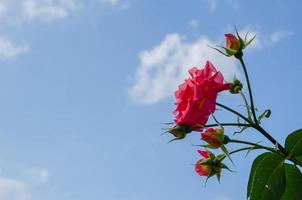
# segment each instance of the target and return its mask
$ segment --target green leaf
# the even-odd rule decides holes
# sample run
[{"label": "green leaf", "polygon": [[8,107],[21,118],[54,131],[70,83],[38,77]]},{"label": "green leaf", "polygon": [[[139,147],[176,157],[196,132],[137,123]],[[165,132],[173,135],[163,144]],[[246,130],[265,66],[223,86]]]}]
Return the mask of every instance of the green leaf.
[{"label": "green leaf", "polygon": [[267,153],[262,154],[255,159],[253,163],[250,175],[247,192],[247,197],[251,200],[280,200],[285,188],[285,175],[284,160],[285,158],[278,154],[274,153],[267,152]]},{"label": "green leaf", "polygon": [[301,188],[302,182],[302,175],[298,168],[296,166],[289,164],[285,164],[286,185],[286,188],[284,193],[282,197],[282,200],[300,200],[302,197],[302,192]]},{"label": "green leaf", "polygon": [[254,161],[252,166],[250,174],[249,179],[247,190],[247,197],[249,197],[251,193],[251,189],[254,183],[254,179],[256,170],[257,169],[259,164],[269,153],[265,153],[260,155],[254,160]]},{"label": "green leaf", "polygon": [[289,157],[293,157],[302,155],[302,129],[299,129],[290,134],[286,139],[285,144],[285,148],[288,153],[289,153]]}]

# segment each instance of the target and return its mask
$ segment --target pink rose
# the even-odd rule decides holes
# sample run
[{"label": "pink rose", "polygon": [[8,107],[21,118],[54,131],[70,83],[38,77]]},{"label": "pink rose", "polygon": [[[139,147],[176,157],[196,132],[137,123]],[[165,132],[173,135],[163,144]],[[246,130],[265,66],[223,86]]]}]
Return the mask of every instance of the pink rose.
[{"label": "pink rose", "polygon": [[178,89],[175,93],[176,101],[176,108],[174,112],[175,118],[175,123],[178,125],[188,126],[192,128],[199,128],[203,126],[207,123],[209,117],[215,110],[216,101],[218,93],[225,90],[229,90],[231,88],[231,84],[224,83],[224,79],[221,73],[217,71],[211,62],[207,61],[204,69],[199,69],[195,67],[189,70],[190,78],[180,85]]}]

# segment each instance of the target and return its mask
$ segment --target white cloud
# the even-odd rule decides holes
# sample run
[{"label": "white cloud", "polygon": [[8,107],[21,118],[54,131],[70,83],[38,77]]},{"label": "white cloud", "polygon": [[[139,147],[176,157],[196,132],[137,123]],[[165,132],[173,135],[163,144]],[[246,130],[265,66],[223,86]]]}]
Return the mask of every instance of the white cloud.
[{"label": "white cloud", "polygon": [[[206,60],[211,60],[216,67],[222,72],[226,80],[231,80],[235,74],[240,77],[236,64],[236,59],[228,58],[208,47],[208,45],[213,46],[221,43],[218,41],[214,41],[204,35],[195,41],[191,42],[187,41],[177,33],[169,34],[157,45],[150,49],[145,50],[139,53],[140,64],[137,69],[134,79],[134,83],[130,90],[130,95],[133,100],[139,103],[147,103],[145,104],[155,103],[167,97],[171,96],[178,86],[188,75],[187,70],[193,66],[197,66],[201,67],[205,64]],[[260,50],[271,47],[270,46],[289,36],[293,35],[293,33],[289,31],[277,31],[271,34],[263,34],[256,30],[247,27],[239,31],[239,33],[243,39],[248,31],[247,40],[248,40],[257,35],[251,44],[245,51],[248,53],[254,50]],[[226,29],[230,31],[232,29],[228,28]]]},{"label": "white cloud", "polygon": [[[14,30],[17,26],[37,20],[47,22],[63,19],[69,16],[77,7],[79,0],[0,0],[0,21],[2,25],[6,29],[12,29]],[[29,45],[22,45],[18,44],[10,39],[6,37],[0,36],[0,59],[10,59],[14,58],[20,54],[26,53],[30,50]]]},{"label": "white cloud", "polygon": [[0,19],[2,22],[6,22],[6,25],[18,25],[36,20],[48,22],[59,20],[66,18],[72,14],[80,5],[81,0],[0,0]]},{"label": "white cloud", "polygon": [[52,21],[56,20],[63,19],[69,16],[71,12],[75,10],[77,7],[77,0],[26,0],[22,2],[22,9],[25,17],[29,20],[39,19],[45,21]]},{"label": "white cloud", "polygon": [[274,44],[285,38],[293,35],[293,32],[289,31],[277,31],[273,33],[270,36],[271,43]]},{"label": "white cloud", "polygon": [[[46,23],[62,20],[67,18],[77,11],[83,8],[83,5],[87,5],[87,2],[83,0],[0,0],[0,22],[2,27],[1,31],[7,30],[11,31],[25,24],[29,26],[36,21]],[[29,45],[17,45],[9,39],[4,38],[0,36],[0,59],[7,58],[13,58],[22,53],[25,53],[29,51]],[[108,4],[120,10],[129,9],[130,3],[123,0],[92,0],[93,3],[98,3],[103,2]],[[89,6],[86,7],[88,10]]]},{"label": "white cloud", "polygon": [[31,194],[26,185],[23,181],[7,178],[2,178],[4,177],[0,178],[0,199],[3,200],[31,200]]},{"label": "white cloud", "polygon": [[[6,25],[18,25],[23,24],[27,22],[39,21],[46,22],[51,22],[61,20],[67,18],[80,9],[85,8],[89,9],[88,1],[82,0],[0,0],[0,20],[2,23],[6,21]],[[117,9],[122,10],[129,8],[130,4],[129,1],[121,0],[90,0],[94,4],[107,4]]]},{"label": "white cloud", "polygon": [[[27,167],[21,163],[17,163],[5,162],[0,161],[1,176],[0,177],[0,200],[32,200],[34,195],[35,191],[39,190],[40,191],[49,191],[56,186],[49,183],[49,171],[47,168],[33,167]],[[62,192],[65,193],[65,191]]]},{"label": "white cloud", "polygon": [[69,16],[72,10],[73,11],[76,7],[76,1],[74,0],[61,0],[57,1],[53,0],[26,0],[22,2],[22,9],[26,18],[30,20],[39,19],[47,21],[51,21],[61,19],[63,19]]},{"label": "white cloud", "polygon": [[194,66],[204,67],[206,60],[211,60],[216,67],[221,71],[227,80],[231,80],[235,74],[238,74],[235,59],[227,58],[216,51],[208,47],[208,45],[215,46],[218,42],[213,41],[205,36],[202,36],[197,40],[193,42],[188,42],[175,32],[166,36],[161,43],[149,50],[146,50],[139,53],[140,63],[135,76],[134,84],[130,90],[130,95],[136,102],[143,103],[155,103],[173,94],[177,87],[188,75],[187,70]]},{"label": "white cloud", "polygon": [[13,42],[9,39],[2,37],[0,37],[0,59],[9,59],[13,58],[18,55],[24,53],[28,52],[29,50],[29,46],[27,45],[18,45]]}]

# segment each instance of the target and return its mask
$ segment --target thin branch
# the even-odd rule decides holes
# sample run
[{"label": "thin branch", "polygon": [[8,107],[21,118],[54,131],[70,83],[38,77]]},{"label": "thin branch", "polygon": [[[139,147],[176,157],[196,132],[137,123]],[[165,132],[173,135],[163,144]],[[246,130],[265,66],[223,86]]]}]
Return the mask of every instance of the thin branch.
[{"label": "thin branch", "polygon": [[247,122],[252,125],[254,123],[250,121],[250,120],[240,113],[222,104],[218,103],[216,103],[216,105],[221,107],[235,114],[243,119]]},{"label": "thin branch", "polygon": [[252,113],[253,115],[254,121],[257,125],[258,123],[258,122],[255,111],[255,107],[254,105],[252,92],[250,83],[248,73],[244,62],[242,58],[242,56],[238,58],[243,68],[246,79],[247,84],[249,93],[251,108]]}]

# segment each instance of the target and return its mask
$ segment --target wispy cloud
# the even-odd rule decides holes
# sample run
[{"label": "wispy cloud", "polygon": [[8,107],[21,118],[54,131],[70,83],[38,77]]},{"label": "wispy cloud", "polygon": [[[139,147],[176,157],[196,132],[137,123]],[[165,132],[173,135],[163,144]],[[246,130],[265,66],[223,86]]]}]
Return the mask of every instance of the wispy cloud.
[{"label": "wispy cloud", "polygon": [[[139,53],[140,64],[137,69],[134,79],[133,85],[130,89],[130,95],[133,100],[139,103],[144,103],[146,104],[155,103],[172,95],[178,86],[187,76],[187,70],[192,67],[195,66],[203,67],[206,60],[211,60],[214,64],[223,74],[226,80],[231,80],[235,75],[240,76],[239,72],[238,72],[235,60],[221,55],[209,47],[221,43],[218,41],[214,41],[208,37],[202,36],[195,41],[191,42],[186,41],[182,36],[177,33],[166,35],[164,39],[161,42],[150,49],[145,50]],[[255,50],[261,50],[275,44],[281,40],[294,34],[290,31],[276,31],[270,34],[264,34],[252,28],[247,27],[239,31],[239,32],[242,37],[244,37],[248,31],[247,41],[256,35],[256,37],[247,50],[247,52]]]},{"label": "wispy cloud", "polygon": [[[18,27],[26,24],[27,27],[36,22],[48,23],[53,22],[59,21],[65,19],[69,17],[73,14],[80,9],[85,8],[86,2],[83,0],[16,0],[0,0],[0,21],[3,27],[8,30],[14,30]],[[24,45],[16,44],[16,42],[2,36],[6,34],[1,32],[2,38],[0,35],[0,59],[11,59],[21,54],[26,53],[30,51],[29,45]],[[129,8],[130,5],[128,1],[120,0],[93,0],[93,2],[98,4],[102,3],[107,4],[119,10],[123,10]]]},{"label": "wispy cloud", "polygon": [[187,76],[187,70],[194,66],[204,67],[206,60],[211,60],[214,64],[223,74],[227,80],[231,80],[235,74],[238,74],[235,60],[226,57],[207,46],[209,45],[214,46],[218,43],[205,36],[201,36],[198,40],[191,42],[186,41],[181,35],[176,33],[172,34],[169,34],[157,45],[151,49],[145,50],[139,53],[140,64],[136,72],[134,83],[130,91],[130,95],[136,102],[143,103],[155,103],[171,95],[177,87]]},{"label": "wispy cloud", "polygon": [[0,21],[3,27],[2,32],[0,38],[0,59],[4,60],[7,59],[12,59],[21,54],[27,53],[30,49],[28,44],[18,44],[15,40],[11,39],[5,35],[4,30],[14,30],[21,25],[25,24],[28,26],[35,21],[50,22],[67,18],[72,12],[74,12],[79,4],[79,0],[22,0],[24,1],[16,0],[4,0],[0,2]]},{"label": "wispy cloud", "polygon": [[0,178],[0,199],[7,200],[31,200],[31,194],[28,188],[27,187],[26,183],[20,180],[8,178],[1,177],[3,178]]},{"label": "wispy cloud", "polygon": [[79,7],[82,0],[25,0],[21,1],[17,0],[6,0],[0,2],[0,20],[8,25],[12,25],[16,24],[18,25],[30,22],[37,21],[51,22],[67,18],[69,16]]},{"label": "wispy cloud", "polygon": [[21,7],[25,18],[29,20],[33,20],[52,21],[66,18],[67,17],[77,8],[78,2],[77,0],[61,0],[57,1],[53,0],[26,0],[22,2],[22,6]]},{"label": "wispy cloud", "polygon": [[4,37],[0,37],[0,59],[11,59],[15,57],[20,54],[25,53],[29,51],[29,46],[27,45],[19,45],[9,39]]},{"label": "wispy cloud", "polygon": [[42,191],[46,191],[55,186],[49,183],[49,172],[48,168],[42,167],[28,167],[21,163],[15,163],[0,161],[0,200],[30,200],[34,199],[34,193],[38,188]]},{"label": "wispy cloud", "polygon": [[270,35],[270,37],[271,43],[274,44],[278,42],[287,37],[289,37],[295,34],[291,31],[276,31],[274,32]]}]

